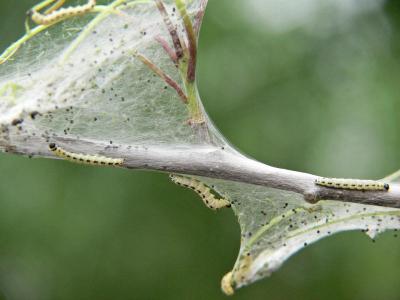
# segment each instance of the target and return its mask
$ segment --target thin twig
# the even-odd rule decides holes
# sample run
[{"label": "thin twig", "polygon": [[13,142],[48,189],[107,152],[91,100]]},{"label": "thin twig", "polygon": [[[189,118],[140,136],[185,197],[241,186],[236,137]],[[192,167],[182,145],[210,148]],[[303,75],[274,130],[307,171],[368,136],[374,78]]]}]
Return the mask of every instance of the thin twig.
[{"label": "thin twig", "polygon": [[200,29],[205,13],[206,8],[207,6],[208,0],[201,0],[201,2],[200,7],[198,12],[195,16],[195,20],[194,29],[196,36],[198,37]]},{"label": "thin twig", "polygon": [[180,98],[184,104],[188,104],[188,100],[187,97],[181,88],[175,80],[174,80],[158,67],[150,60],[148,58],[134,50],[133,55],[141,61],[151,70],[157,75],[161,78],[177,92]]},{"label": "thin twig", "polygon": [[195,81],[196,70],[197,54],[197,39],[194,30],[192,22],[187,12],[185,3],[181,0],[175,0],[178,9],[183,20],[184,25],[186,32],[188,41],[189,57],[188,67],[187,74],[187,79],[190,83]]},{"label": "thin twig", "polygon": [[156,36],[155,39],[163,48],[168,55],[177,67],[178,67],[178,59],[176,54],[173,50],[169,45],[167,41],[160,36]]},{"label": "thin twig", "polygon": [[156,0],[156,5],[160,13],[172,39],[173,44],[175,49],[176,56],[178,61],[183,58],[184,54],[182,46],[177,30],[176,25],[175,27],[169,17],[168,13],[162,1],[160,0]]}]

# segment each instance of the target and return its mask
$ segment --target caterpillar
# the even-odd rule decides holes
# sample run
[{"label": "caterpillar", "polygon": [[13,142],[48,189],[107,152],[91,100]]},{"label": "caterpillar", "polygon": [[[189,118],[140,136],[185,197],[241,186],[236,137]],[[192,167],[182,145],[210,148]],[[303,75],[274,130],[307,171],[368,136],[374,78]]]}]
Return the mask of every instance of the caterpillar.
[{"label": "caterpillar", "polygon": [[233,271],[229,272],[222,278],[221,283],[221,288],[224,293],[228,296],[232,296],[234,293],[234,289],[232,285],[232,272]]},{"label": "caterpillar", "polygon": [[170,174],[170,178],[175,184],[189,188],[195,191],[202,199],[205,205],[210,209],[215,210],[226,207],[230,207],[231,205],[229,201],[218,194],[208,186],[198,180],[191,178],[173,174]]},{"label": "caterpillar", "polygon": [[388,191],[390,187],[389,184],[383,182],[370,180],[347,179],[337,178],[328,178],[320,177],[315,180],[315,184],[322,186],[333,188],[342,189],[354,190],[367,191]]},{"label": "caterpillar", "polygon": [[228,273],[222,278],[221,283],[221,288],[224,293],[228,296],[230,296],[234,294],[234,289],[237,284],[238,283],[242,283],[246,281],[248,277],[250,268],[251,267],[253,263],[253,259],[249,252],[243,257],[242,255],[239,266],[237,267],[232,271]]},{"label": "caterpillar", "polygon": [[[44,25],[49,25],[57,22],[68,17],[77,16],[82,15],[89,12],[94,8],[96,4],[96,0],[88,0],[87,4],[73,7],[62,8],[57,10],[48,9],[49,13],[45,12],[44,14],[40,13],[36,8],[33,8],[27,12],[28,16],[37,24]],[[56,3],[53,7],[59,7]]]},{"label": "caterpillar", "polygon": [[49,148],[55,155],[59,157],[72,162],[84,164],[89,165],[112,166],[121,166],[125,160],[121,158],[110,158],[102,156],[91,155],[87,155],[83,154],[70,152],[65,150],[58,146],[54,143],[50,143]]}]

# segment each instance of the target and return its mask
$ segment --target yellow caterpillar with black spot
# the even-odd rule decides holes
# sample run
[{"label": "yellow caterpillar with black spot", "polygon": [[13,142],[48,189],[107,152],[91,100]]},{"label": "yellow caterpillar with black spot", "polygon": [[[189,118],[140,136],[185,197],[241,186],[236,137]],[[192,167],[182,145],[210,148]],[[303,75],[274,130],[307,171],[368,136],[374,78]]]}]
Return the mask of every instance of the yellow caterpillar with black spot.
[{"label": "yellow caterpillar with black spot", "polygon": [[215,210],[226,207],[230,207],[231,203],[226,199],[219,195],[208,186],[200,181],[195,179],[179,175],[170,174],[170,178],[175,184],[189,188],[196,192],[202,199],[205,205],[210,209]]},{"label": "yellow caterpillar with black spot", "polygon": [[378,181],[368,180],[349,179],[339,178],[330,178],[320,177],[315,180],[315,184],[331,188],[342,189],[354,190],[365,191],[388,191],[390,187],[388,183]]},{"label": "yellow caterpillar with black spot", "polygon": [[[86,5],[81,5],[73,7],[61,8],[57,10],[52,11],[47,14],[45,13],[43,14],[39,12],[34,8],[28,11],[28,16],[31,17],[32,21],[37,24],[44,25],[49,25],[57,22],[63,19],[70,17],[83,15],[91,11],[96,5],[96,0],[89,0]],[[64,2],[63,0],[59,2]]]},{"label": "yellow caterpillar with black spot", "polygon": [[65,150],[58,146],[54,143],[50,143],[49,148],[55,155],[66,160],[77,163],[89,165],[108,166],[120,166],[124,164],[124,159],[120,158],[110,158],[102,156],[90,155],[70,152]]}]

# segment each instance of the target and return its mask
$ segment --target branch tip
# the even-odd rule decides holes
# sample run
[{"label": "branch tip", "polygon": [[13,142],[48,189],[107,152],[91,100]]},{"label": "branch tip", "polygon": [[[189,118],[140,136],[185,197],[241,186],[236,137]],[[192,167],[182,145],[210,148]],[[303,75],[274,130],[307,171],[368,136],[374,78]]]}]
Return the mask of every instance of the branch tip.
[{"label": "branch tip", "polygon": [[169,17],[168,13],[162,1],[163,0],[156,0],[156,5],[169,32],[175,49],[175,53],[178,61],[182,59],[184,55],[184,53],[182,45],[176,28],[173,24]]}]

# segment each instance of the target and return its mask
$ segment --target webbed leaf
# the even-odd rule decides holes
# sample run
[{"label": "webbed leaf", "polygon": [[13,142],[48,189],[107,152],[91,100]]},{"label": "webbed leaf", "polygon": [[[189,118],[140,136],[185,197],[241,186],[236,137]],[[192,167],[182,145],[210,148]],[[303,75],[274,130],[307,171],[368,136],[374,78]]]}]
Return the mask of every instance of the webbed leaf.
[{"label": "webbed leaf", "polygon": [[[37,27],[21,40],[26,42],[10,48],[2,57],[8,59],[0,66],[0,122],[2,129],[0,144],[3,149],[34,155],[41,153],[48,155],[47,145],[51,141],[62,145],[74,140],[90,141],[104,145],[104,152],[110,151],[108,146],[123,147],[165,145],[170,147],[205,143],[189,123],[196,112],[202,116],[202,109],[194,85],[187,84],[186,73],[189,55],[183,57],[179,68],[164,47],[172,47],[171,36],[154,0],[126,1],[118,0],[87,16],[68,19],[58,24]],[[171,1],[164,6],[185,48],[189,45],[181,17]],[[204,1],[193,1],[187,8],[188,13],[195,21]],[[204,126],[205,136],[215,136],[214,143],[219,139],[211,130]],[[10,58],[7,53],[14,53]]]},{"label": "webbed leaf", "polygon": [[[349,203],[342,203],[335,201],[321,201],[317,204],[313,205],[305,203],[302,195],[291,192],[240,183],[202,179],[207,183],[212,186],[220,193],[230,198],[234,212],[238,218],[241,229],[241,245],[239,254],[232,272],[227,274],[230,284],[234,288],[239,288],[270,275],[280,267],[285,260],[295,253],[308,245],[328,236],[344,231],[357,230],[364,232],[373,239],[379,234],[389,229],[400,229],[400,210],[396,209]],[[223,290],[229,294],[229,289]]]}]

